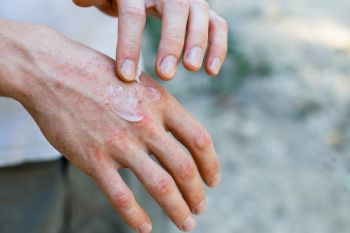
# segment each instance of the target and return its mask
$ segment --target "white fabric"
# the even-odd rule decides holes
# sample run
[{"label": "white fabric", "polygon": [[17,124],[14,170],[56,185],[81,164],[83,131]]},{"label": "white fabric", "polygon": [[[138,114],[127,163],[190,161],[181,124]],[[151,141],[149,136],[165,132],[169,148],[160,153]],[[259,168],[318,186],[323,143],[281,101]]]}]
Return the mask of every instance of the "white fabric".
[{"label": "white fabric", "polygon": [[[72,39],[85,44],[102,52],[114,58],[117,37],[117,20],[104,15],[94,8],[90,8],[86,9],[75,6],[71,0],[0,0],[0,18],[26,22],[37,23],[46,25],[64,34]],[[61,155],[52,147],[42,135],[39,129],[29,115],[20,104],[12,100],[0,97],[0,167],[18,164],[30,161],[44,161],[56,159]]]}]

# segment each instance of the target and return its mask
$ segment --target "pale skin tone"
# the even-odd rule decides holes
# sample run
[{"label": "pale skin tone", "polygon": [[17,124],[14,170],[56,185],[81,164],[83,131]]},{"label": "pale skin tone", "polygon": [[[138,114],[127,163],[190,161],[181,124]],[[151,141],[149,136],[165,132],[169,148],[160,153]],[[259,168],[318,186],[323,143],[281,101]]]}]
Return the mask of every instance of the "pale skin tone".
[{"label": "pale skin tone", "polygon": [[[0,96],[12,98],[20,102],[31,115],[38,125],[49,142],[74,165],[94,179],[124,221],[135,231],[143,233],[151,232],[151,221],[135,199],[132,193],[117,171],[122,168],[128,168],[136,175],[151,195],[165,211],[178,228],[184,231],[191,231],[195,226],[193,215],[202,213],[205,209],[205,194],[201,180],[211,188],[220,182],[220,165],[211,139],[207,131],[163,88],[144,73],[141,78],[141,84],[121,82],[115,71],[115,61],[96,51],[68,39],[56,32],[42,26],[16,23],[11,21],[0,20],[0,48],[2,59],[0,59]],[[160,93],[160,98],[154,102],[140,101],[140,107],[144,117],[141,121],[132,123],[124,120],[113,113],[113,102],[106,102],[103,96],[111,83],[126,88],[139,84],[141,88],[152,87]],[[162,164],[160,165],[150,158],[151,153]],[[181,144],[189,151],[184,149]]]},{"label": "pale skin tone", "polygon": [[116,56],[116,70],[122,80],[127,81],[131,81],[135,79],[135,74],[140,56],[142,36],[147,15],[154,15],[162,19],[162,29],[160,42],[155,64],[155,69],[159,77],[164,80],[169,80],[174,77],[182,55],[182,61],[186,69],[190,71],[198,71],[204,62],[206,72],[213,77],[218,74],[224,61],[227,51],[227,45],[228,29],[227,22],[213,11],[205,0],[73,0],[73,2],[80,6],[85,7],[95,6],[107,14],[119,17],[118,30],[118,42]]}]

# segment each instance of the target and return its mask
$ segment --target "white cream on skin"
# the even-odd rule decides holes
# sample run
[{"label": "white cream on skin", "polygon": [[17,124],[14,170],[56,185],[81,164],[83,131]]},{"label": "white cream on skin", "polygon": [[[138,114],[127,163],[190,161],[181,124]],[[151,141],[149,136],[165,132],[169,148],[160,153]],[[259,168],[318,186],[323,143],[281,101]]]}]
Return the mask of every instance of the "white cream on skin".
[{"label": "white cream on skin", "polygon": [[123,119],[130,122],[140,122],[143,118],[143,113],[141,107],[141,101],[145,100],[150,103],[151,103],[160,99],[160,94],[155,88],[151,87],[145,87],[141,84],[140,77],[142,73],[138,72],[135,85],[123,87],[114,83],[110,85],[108,89],[106,98],[108,103],[111,103],[112,108],[111,110],[117,115]]}]

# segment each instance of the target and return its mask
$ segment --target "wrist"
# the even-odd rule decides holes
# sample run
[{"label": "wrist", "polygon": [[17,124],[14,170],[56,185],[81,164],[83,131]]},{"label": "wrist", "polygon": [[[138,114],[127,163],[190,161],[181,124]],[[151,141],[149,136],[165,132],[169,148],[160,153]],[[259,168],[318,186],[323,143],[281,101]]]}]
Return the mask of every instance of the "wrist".
[{"label": "wrist", "polygon": [[4,20],[0,20],[0,51],[1,55],[0,66],[0,96],[12,98],[22,103],[29,100],[31,95],[31,91],[34,86],[35,81],[40,71],[36,64],[36,56],[45,45],[41,43],[41,39],[45,37],[50,30],[43,26],[28,24],[16,23],[18,22]]},{"label": "wrist", "polygon": [[25,45],[22,28],[22,24],[16,23],[12,21],[0,20],[0,50],[2,57],[0,61],[0,95],[16,99],[20,97],[24,89],[24,79],[26,75],[28,67],[27,56]]},{"label": "wrist", "polygon": [[18,46],[16,46],[15,37],[13,37],[13,33],[15,29],[14,25],[11,21],[0,20],[0,50],[2,57],[0,61],[0,96],[12,97],[17,93],[18,77],[14,75],[13,71],[17,68],[18,62],[19,59],[16,59],[17,55]]}]

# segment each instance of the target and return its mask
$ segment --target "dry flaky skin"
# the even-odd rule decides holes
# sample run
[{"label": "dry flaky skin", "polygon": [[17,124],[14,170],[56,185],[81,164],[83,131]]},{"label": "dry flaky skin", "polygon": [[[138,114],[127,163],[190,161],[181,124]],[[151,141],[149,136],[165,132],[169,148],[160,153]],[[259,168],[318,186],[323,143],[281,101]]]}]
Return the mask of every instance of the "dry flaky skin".
[{"label": "dry flaky skin", "polygon": [[129,85],[123,88],[121,85],[116,85],[112,83],[109,85],[108,90],[105,90],[106,95],[105,96],[106,105],[112,105],[111,111],[115,112],[118,116],[130,122],[140,122],[143,118],[143,113],[141,109],[141,102],[144,101],[151,103],[160,100],[160,93],[156,89],[152,87],[148,87],[144,88],[143,84],[141,82],[141,74],[142,73],[138,74],[137,83],[131,86]]},{"label": "dry flaky skin", "polygon": [[[139,83],[124,83],[119,80],[114,69],[115,61],[91,49],[70,40],[44,27],[20,24],[8,21],[0,21],[0,50],[5,58],[0,60],[0,93],[18,100],[30,113],[50,143],[78,168],[93,177],[109,199],[111,203],[128,225],[134,229],[150,233],[151,222],[144,211],[137,203],[132,193],[122,180],[118,172],[119,167],[127,167],[133,171],[149,192],[179,228],[187,231],[193,229],[195,224],[191,213],[202,213],[205,207],[205,196],[200,177],[210,186],[214,186],[220,181],[219,164],[211,139],[206,130],[187,113],[169,93],[144,73]],[[163,166],[160,166],[150,158],[148,154],[153,154]],[[179,142],[187,148],[191,156],[180,146]],[[169,130],[178,141],[169,135]]]}]

